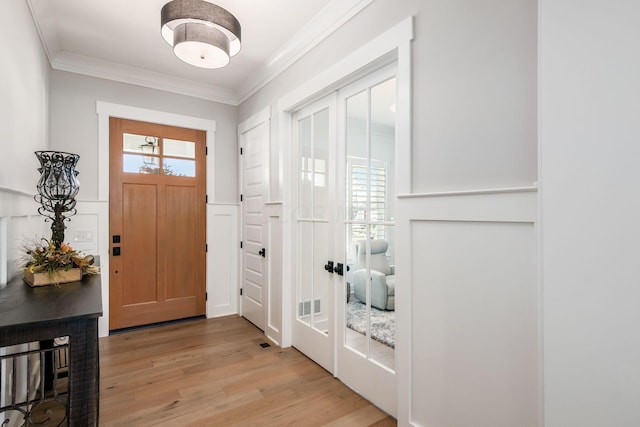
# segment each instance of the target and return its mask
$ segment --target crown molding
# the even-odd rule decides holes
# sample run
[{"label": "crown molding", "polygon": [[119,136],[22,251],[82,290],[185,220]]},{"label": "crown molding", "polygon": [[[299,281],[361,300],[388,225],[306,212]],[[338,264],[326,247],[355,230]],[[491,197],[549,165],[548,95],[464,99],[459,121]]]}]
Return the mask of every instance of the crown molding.
[{"label": "crown molding", "polygon": [[[50,25],[45,25],[37,19],[38,14],[36,13],[36,9],[31,0],[26,0],[27,4],[41,42],[41,44],[50,64],[52,63],[53,54],[57,52],[61,51],[59,44],[59,42],[54,26]],[[45,2],[40,9],[42,14],[46,14],[49,7],[51,7],[51,2]]]},{"label": "crown molding", "polygon": [[26,0],[45,53],[53,69],[86,75],[151,88],[236,106],[243,102],[285,71],[307,53],[354,17],[375,0],[333,0],[326,6],[307,24],[300,30],[261,67],[252,73],[250,77],[239,85],[237,89],[207,84],[139,68],[62,51],[54,25],[46,26],[37,20],[38,14],[47,14],[46,8],[51,7],[49,2],[38,3],[38,13],[31,0]]},{"label": "crown molding", "polygon": [[81,74],[161,90],[231,105],[238,106],[238,101],[235,92],[228,88],[200,83],[194,81],[139,68],[115,63],[66,52],[57,53],[51,62],[53,69]]},{"label": "crown molding", "polygon": [[333,0],[324,8],[307,24],[299,31],[259,69],[253,72],[251,76],[239,86],[238,93],[239,103],[243,102],[286,70],[307,53],[354,17],[375,0]]}]

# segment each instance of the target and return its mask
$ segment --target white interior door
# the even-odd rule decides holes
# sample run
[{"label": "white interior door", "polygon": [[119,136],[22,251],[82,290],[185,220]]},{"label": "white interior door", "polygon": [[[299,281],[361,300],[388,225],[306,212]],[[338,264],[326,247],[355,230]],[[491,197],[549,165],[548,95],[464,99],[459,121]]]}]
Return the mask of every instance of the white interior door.
[{"label": "white interior door", "polygon": [[262,122],[256,126],[239,133],[241,156],[242,226],[242,271],[241,310],[242,316],[264,331],[266,323],[266,312],[268,304],[267,279],[267,250],[265,246],[266,238],[263,212],[268,180],[268,171],[267,167],[269,142],[269,129],[268,122]]},{"label": "white interior door", "polygon": [[346,206],[339,236],[344,258],[348,267],[342,282],[347,291],[338,293],[337,305],[337,377],[377,406],[395,416],[397,411],[397,385],[395,371],[395,306],[394,227],[396,162],[395,157],[395,119],[396,93],[395,64],[375,72],[340,91],[338,99],[339,141],[341,156],[339,179]]},{"label": "white interior door", "polygon": [[293,345],[359,393],[390,414],[396,415],[397,400],[395,368],[395,298],[394,239],[395,179],[395,66],[387,66],[334,94],[293,114],[294,202],[293,206],[294,300],[292,334]]},{"label": "white interior door", "polygon": [[292,334],[292,344],[330,372],[334,373],[334,279],[333,266],[329,263],[335,253],[335,218],[337,206],[335,194],[331,191],[335,189],[335,96],[330,96],[298,112],[293,116],[294,160],[295,182],[294,201],[294,298]]}]

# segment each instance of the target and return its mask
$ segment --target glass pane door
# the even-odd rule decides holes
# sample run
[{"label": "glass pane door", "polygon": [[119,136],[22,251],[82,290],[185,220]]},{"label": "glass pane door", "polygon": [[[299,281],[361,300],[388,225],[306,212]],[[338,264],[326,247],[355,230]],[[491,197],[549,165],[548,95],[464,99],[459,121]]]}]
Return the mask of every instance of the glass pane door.
[{"label": "glass pane door", "polygon": [[335,196],[335,168],[333,160],[335,156],[335,97],[331,96],[321,100],[293,114],[293,129],[295,172],[294,233],[295,272],[294,321],[292,328],[292,344],[330,372],[334,372],[334,343],[335,339],[334,320],[334,271],[328,265],[335,255],[335,213],[336,203],[330,199]]},{"label": "glass pane door", "polygon": [[298,231],[297,235],[298,261],[297,290],[297,319],[324,334],[328,335],[328,309],[329,305],[328,292],[331,277],[324,268],[324,263],[331,258],[329,243],[333,241],[329,235],[328,199],[329,135],[329,109],[325,108],[298,121],[298,198],[297,215]]},{"label": "glass pane door", "polygon": [[347,264],[344,316],[344,345],[361,356],[391,370],[395,367],[395,297],[394,227],[395,191],[394,185],[395,167],[395,77],[371,85],[346,98],[346,147],[345,192],[346,196],[345,249]]}]

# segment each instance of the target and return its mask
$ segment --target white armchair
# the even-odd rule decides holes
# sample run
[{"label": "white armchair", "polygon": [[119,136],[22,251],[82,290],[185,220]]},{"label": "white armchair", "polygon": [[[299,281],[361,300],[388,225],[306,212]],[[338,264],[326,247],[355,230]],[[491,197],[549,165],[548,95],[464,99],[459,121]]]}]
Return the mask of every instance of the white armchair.
[{"label": "white armchair", "polygon": [[[370,258],[371,262],[371,306],[384,310],[395,310],[395,275],[394,268],[388,263],[386,255],[388,247],[388,241],[380,239],[370,240],[371,254]],[[361,240],[356,243],[356,264],[352,279],[354,288],[354,294],[355,298],[366,304],[366,286],[367,282],[366,261],[366,240]]]}]

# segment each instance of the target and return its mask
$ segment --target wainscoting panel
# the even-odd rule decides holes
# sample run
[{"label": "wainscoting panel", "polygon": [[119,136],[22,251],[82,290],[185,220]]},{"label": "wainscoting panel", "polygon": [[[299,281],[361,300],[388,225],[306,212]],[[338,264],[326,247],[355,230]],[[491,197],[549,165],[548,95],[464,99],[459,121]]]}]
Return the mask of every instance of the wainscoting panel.
[{"label": "wainscoting panel", "polygon": [[0,188],[0,287],[5,285],[11,279],[21,273],[21,259],[24,254],[23,250],[26,243],[45,237],[50,239],[50,223],[44,223],[44,217],[38,214],[38,205],[31,194],[6,188]]},{"label": "wainscoting panel", "polygon": [[[39,205],[33,200],[33,194],[4,187],[0,187],[0,290],[4,287],[10,279],[18,275],[22,275],[22,257],[24,253],[24,246],[30,242],[39,241],[42,237],[51,238],[50,222],[45,223],[43,216],[39,215],[37,210]],[[33,391],[33,385],[27,386],[25,379],[27,371],[27,358],[22,358],[16,369],[15,375],[18,380],[12,384],[7,375],[8,370],[7,361],[0,362],[0,405],[10,404],[12,397],[19,401],[27,396],[29,388]],[[0,355],[15,353],[29,350],[28,343],[7,347],[0,347]],[[0,424],[4,425],[5,421],[12,426],[4,414],[0,414]],[[34,175],[34,195],[37,176]],[[33,377],[37,382],[37,374]],[[37,367],[32,372],[37,372]]]},{"label": "wainscoting panel", "polygon": [[74,248],[84,253],[100,257],[100,263],[102,290],[103,316],[99,318],[98,323],[99,336],[107,336],[109,329],[109,252],[110,248],[109,227],[109,205],[107,201],[89,200],[82,200],[77,202],[78,213],[66,223],[67,227],[65,231],[65,241],[71,244]]},{"label": "wainscoting panel", "polygon": [[413,196],[401,196],[399,202],[399,245],[396,280],[397,284],[399,404],[407,407],[410,425],[538,426],[540,418],[540,354],[539,311],[540,289],[538,278],[536,211],[537,192],[528,189],[523,191]]},{"label": "wainscoting panel", "polygon": [[207,318],[229,315],[238,313],[239,249],[239,205],[207,204],[207,242],[208,246],[207,261]]}]

